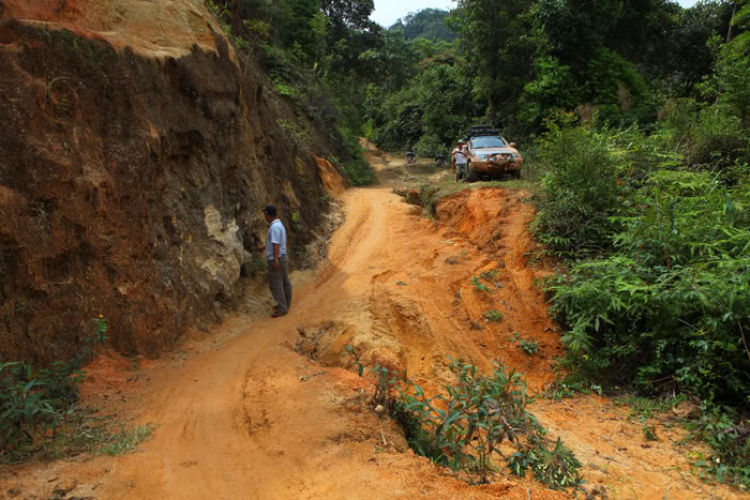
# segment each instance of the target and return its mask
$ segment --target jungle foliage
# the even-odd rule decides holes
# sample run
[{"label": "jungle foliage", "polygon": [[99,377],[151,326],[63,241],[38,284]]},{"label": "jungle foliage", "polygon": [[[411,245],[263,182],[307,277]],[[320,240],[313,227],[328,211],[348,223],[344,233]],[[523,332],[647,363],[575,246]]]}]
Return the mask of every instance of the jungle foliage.
[{"label": "jungle foliage", "polygon": [[490,122],[501,128],[507,137],[522,144],[545,130],[544,120],[559,110],[577,111],[583,117],[591,118],[595,109],[599,120],[618,127],[636,124],[648,131],[656,125],[661,108],[672,98],[707,99],[701,85],[714,73],[720,41],[726,39],[733,11],[733,1],[703,1],[686,10],[667,0],[624,1],[618,0],[511,0],[498,3],[491,0],[457,0],[456,7],[442,21],[456,36],[455,40],[435,35],[416,36],[412,33],[437,33],[430,23],[440,18],[433,9],[404,18],[381,33],[381,42],[361,56],[367,63],[378,62],[379,78],[368,87],[364,104],[365,133],[383,149],[404,149],[414,145],[421,154],[431,154],[450,148],[471,124]]},{"label": "jungle foliage", "polygon": [[750,350],[747,338],[750,331],[750,112],[750,33],[743,31],[750,13],[747,2],[740,2],[732,27],[734,35],[722,44],[715,38],[709,42],[714,55],[713,70],[697,84],[695,97],[671,98],[661,106],[659,120],[649,125],[612,126],[597,113],[585,124],[571,113],[552,116],[538,142],[538,167],[545,173],[538,202],[540,211],[533,227],[550,252],[564,258],[564,267],[547,284],[554,314],[568,329],[563,341],[568,348],[568,365],[608,388],[628,386],[650,395],[682,393],[702,401],[702,416],[693,424],[694,434],[713,446],[713,455],[695,460],[706,478],[750,486]]},{"label": "jungle foliage", "polygon": [[[701,401],[704,409],[694,434],[713,445],[714,455],[698,461],[708,477],[749,486],[750,334],[750,0],[704,0],[686,9],[669,0],[460,0],[451,12],[431,10],[407,16],[386,30],[369,21],[373,0],[281,0],[237,0],[228,2],[230,14],[224,21],[244,52],[262,60],[270,70],[277,92],[353,153],[340,156],[341,164],[362,165],[354,138],[363,134],[385,150],[413,148],[422,156],[448,152],[471,124],[493,123],[507,139],[517,142],[527,160],[525,171],[540,179],[535,235],[561,262],[560,270],[547,284],[555,316],[567,331],[568,367],[605,389],[626,386],[646,394],[681,393]],[[365,167],[349,167],[352,179],[369,180]],[[511,467],[532,467],[517,460]]]},{"label": "jungle foliage", "polygon": [[[380,43],[383,29],[368,18],[374,7],[373,0],[283,0],[279,2],[268,0],[233,0],[218,2],[207,0],[207,4],[218,20],[242,57],[254,59],[266,68],[270,76],[274,94],[292,104],[299,119],[292,123],[278,123],[295,146],[303,153],[314,153],[327,156],[343,175],[356,185],[374,182],[374,174],[362,155],[359,139],[362,126],[359,109],[362,99],[361,87],[375,76],[360,55]],[[314,140],[320,135],[333,147],[329,150]]]}]

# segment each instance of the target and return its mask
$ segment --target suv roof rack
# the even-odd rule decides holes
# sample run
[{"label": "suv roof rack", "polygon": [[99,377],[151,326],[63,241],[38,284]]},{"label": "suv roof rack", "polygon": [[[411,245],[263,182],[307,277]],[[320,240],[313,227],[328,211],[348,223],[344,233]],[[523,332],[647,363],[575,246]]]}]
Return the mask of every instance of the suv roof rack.
[{"label": "suv roof rack", "polygon": [[499,136],[500,134],[497,129],[490,125],[480,125],[476,126],[473,126],[468,129],[467,134],[467,138],[482,136]]}]

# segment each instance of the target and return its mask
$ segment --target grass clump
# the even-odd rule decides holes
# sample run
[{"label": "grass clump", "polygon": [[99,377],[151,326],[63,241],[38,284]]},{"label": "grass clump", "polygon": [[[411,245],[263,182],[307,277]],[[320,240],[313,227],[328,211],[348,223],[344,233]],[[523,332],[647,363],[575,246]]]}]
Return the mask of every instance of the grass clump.
[{"label": "grass clump", "polygon": [[45,441],[42,445],[40,452],[40,457],[48,459],[58,459],[78,455],[82,453],[101,454],[116,456],[134,451],[139,443],[149,438],[154,430],[154,426],[150,424],[129,428],[122,422],[115,421],[113,416],[94,416],[84,411],[79,411],[76,421],[70,423],[61,429],[56,438]]},{"label": "grass clump", "polygon": [[132,429],[126,429],[123,425],[118,432],[108,436],[105,444],[99,448],[98,452],[111,456],[116,456],[128,453],[134,451],[138,444],[150,438],[154,429],[154,425],[148,424],[135,427]]},{"label": "grass clump", "polygon": [[486,312],[483,316],[489,321],[494,322],[498,322],[504,317],[503,313],[493,309]]},{"label": "grass clump", "polygon": [[490,292],[489,288],[480,281],[479,277],[473,277],[472,279],[472,283],[474,287],[475,290],[479,292]]}]

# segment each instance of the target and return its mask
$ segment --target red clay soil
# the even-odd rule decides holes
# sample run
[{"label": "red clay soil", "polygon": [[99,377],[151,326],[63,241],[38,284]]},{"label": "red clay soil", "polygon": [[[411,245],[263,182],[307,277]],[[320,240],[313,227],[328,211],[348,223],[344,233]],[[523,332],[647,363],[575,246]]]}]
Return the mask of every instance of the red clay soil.
[{"label": "red clay soil", "polygon": [[[419,216],[387,187],[349,190],[342,197],[347,222],[333,234],[327,261],[313,274],[295,275],[295,300],[289,315],[276,319],[261,316],[269,311],[232,318],[210,334],[183,344],[180,353],[136,371],[140,378],[126,384],[125,405],[137,423],[158,425],[152,438],[131,455],[17,467],[0,474],[0,492],[15,488],[28,498],[41,496],[46,485],[79,481],[71,494],[111,499],[298,499],[402,499],[569,498],[572,491],[552,491],[532,479],[518,479],[501,466],[490,485],[476,486],[409,450],[402,433],[392,421],[377,414],[368,403],[372,395],[372,378],[358,378],[343,350],[349,343],[362,352],[365,363],[378,359],[403,367],[423,385],[434,388],[449,380],[446,357],[463,358],[489,370],[494,360],[525,373],[529,386],[538,391],[554,378],[553,360],[562,353],[558,333],[547,314],[547,305],[532,281],[547,271],[531,267],[525,254],[533,249],[526,227],[534,209],[523,201],[524,192],[496,189],[464,191],[437,204],[437,222]],[[656,424],[660,442],[645,442],[640,423],[629,422],[626,410],[596,396],[559,401],[541,400],[530,408],[549,429],[551,438],[560,436],[581,460],[589,498],[739,498],[731,488],[710,488],[689,474],[685,454],[690,450],[673,443],[685,433]],[[519,338],[538,341],[541,350],[533,357],[523,354],[513,333]],[[496,324],[482,317],[491,308],[505,314]],[[490,291],[477,291],[471,281],[477,276]],[[379,170],[391,167],[381,161]]]},{"label": "red clay soil", "polygon": [[[0,0],[0,361],[27,360],[46,365],[73,357],[85,343],[94,317],[102,313],[110,323],[110,342],[119,352],[157,356],[170,349],[191,325],[214,323],[235,306],[242,287],[240,277],[253,267],[252,250],[261,244],[268,226],[260,210],[269,203],[277,206],[289,232],[291,246],[297,254],[317,236],[312,232],[323,225],[328,204],[319,165],[311,153],[296,145],[279,123],[301,120],[288,103],[270,91],[263,70],[252,62],[239,64],[216,18],[208,13],[202,0]],[[314,127],[309,127],[319,155],[337,152]]]}]

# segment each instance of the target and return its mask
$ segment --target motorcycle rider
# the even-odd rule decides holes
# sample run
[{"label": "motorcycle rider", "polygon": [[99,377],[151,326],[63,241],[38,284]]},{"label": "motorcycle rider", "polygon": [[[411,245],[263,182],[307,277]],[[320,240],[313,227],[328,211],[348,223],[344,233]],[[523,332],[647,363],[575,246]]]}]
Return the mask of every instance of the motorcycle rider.
[{"label": "motorcycle rider", "polygon": [[413,163],[416,159],[416,154],[413,147],[410,147],[406,154],[408,163]]}]

